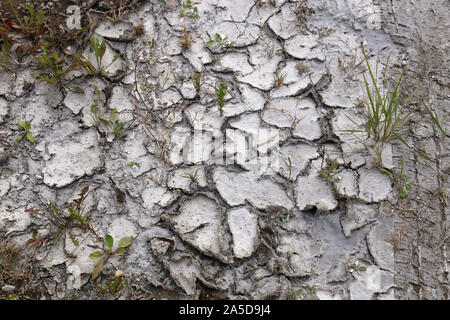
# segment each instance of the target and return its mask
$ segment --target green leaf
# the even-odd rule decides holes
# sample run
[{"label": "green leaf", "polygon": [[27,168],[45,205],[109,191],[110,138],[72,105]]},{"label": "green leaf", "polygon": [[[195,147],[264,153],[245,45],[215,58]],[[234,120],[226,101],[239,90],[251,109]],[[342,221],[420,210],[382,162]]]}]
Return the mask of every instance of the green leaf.
[{"label": "green leaf", "polygon": [[114,241],[113,242],[113,237],[111,235],[107,234],[105,237],[105,240],[104,238],[106,246],[110,249],[112,249]]},{"label": "green leaf", "polygon": [[25,128],[25,121],[17,120],[17,123],[20,127]]},{"label": "green leaf", "polygon": [[128,162],[128,166],[135,166],[140,167],[140,163],[133,161],[132,162]]},{"label": "green leaf", "polygon": [[25,129],[27,130],[31,129],[31,123],[29,122],[25,122]]},{"label": "green leaf", "polygon": [[106,45],[104,41],[103,40],[99,48],[99,53],[98,57],[101,57],[99,58],[103,57],[106,51]]},{"label": "green leaf", "polygon": [[33,138],[32,134],[28,133],[27,132],[26,137],[30,142],[34,143],[34,136]]},{"label": "green leaf", "polygon": [[206,44],[207,47],[211,47],[214,43],[214,40],[209,40]]},{"label": "green leaf", "polygon": [[221,38],[220,34],[216,33],[215,36],[215,41],[219,43],[222,42],[222,38]]},{"label": "green leaf", "polygon": [[98,38],[97,38],[93,36],[91,39],[91,47],[97,57],[99,52],[98,50],[99,46],[99,42]]},{"label": "green leaf", "polygon": [[103,255],[105,254],[100,251],[96,251],[92,253],[89,255],[89,259],[90,258],[95,260],[100,258],[103,256],[105,256]]},{"label": "green leaf", "polygon": [[368,269],[366,267],[362,266],[358,267],[358,270],[361,271],[365,271]]},{"label": "green leaf", "polygon": [[132,241],[133,241],[133,237],[124,237],[119,240],[119,248],[125,248],[131,245]]},{"label": "green leaf", "polygon": [[117,60],[121,55],[121,53],[116,54],[113,58],[113,62]]},{"label": "green leaf", "polygon": [[85,93],[85,92],[82,88],[78,87],[74,87],[73,90],[73,92],[78,93]]},{"label": "green leaf", "polygon": [[106,126],[109,126],[109,121],[103,118],[99,117],[98,120]]},{"label": "green leaf", "polygon": [[119,247],[115,252],[115,254],[120,254],[125,253],[127,252],[127,248],[123,247]]}]

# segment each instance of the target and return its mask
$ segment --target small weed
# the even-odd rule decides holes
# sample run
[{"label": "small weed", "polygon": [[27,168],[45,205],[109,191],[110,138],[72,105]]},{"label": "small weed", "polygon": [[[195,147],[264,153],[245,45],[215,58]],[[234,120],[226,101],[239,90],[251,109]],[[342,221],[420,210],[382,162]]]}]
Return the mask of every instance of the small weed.
[{"label": "small weed", "polygon": [[[91,231],[95,233],[90,225],[90,218],[85,217],[84,212],[83,203],[89,190],[89,186],[85,186],[79,194],[80,198],[76,199],[62,212],[51,202],[48,206],[48,212],[43,213],[35,209],[28,209],[24,211],[44,218],[52,224],[56,229],[56,231],[52,232],[50,237],[52,238],[54,244],[58,243],[61,238],[64,234],[68,235],[75,246],[79,246],[79,243],[73,235],[71,231],[74,227],[83,230]],[[38,236],[35,230],[33,234],[34,239]]]},{"label": "small weed", "polygon": [[9,294],[7,300],[18,300],[18,297],[14,294]]},{"label": "small weed", "polygon": [[140,167],[140,163],[132,161],[133,162],[128,162],[127,165],[130,166],[135,166]]},{"label": "small weed", "polygon": [[102,9],[101,11],[97,10],[92,10],[94,11],[103,14],[107,19],[112,21],[117,22],[123,19],[124,15],[125,15],[131,10],[137,7],[137,5],[143,0],[111,0],[109,1],[102,1],[100,8]]},{"label": "small weed", "polygon": [[186,179],[189,179],[191,183],[198,182],[198,170],[199,172],[198,168],[196,171],[192,172],[186,172],[182,177]]},{"label": "small weed", "polygon": [[326,178],[328,182],[333,182],[334,180],[334,176],[337,172],[336,169],[337,169],[339,164],[337,162],[333,161],[327,160],[327,166],[317,171],[318,174]]},{"label": "small weed", "polygon": [[[369,74],[370,84],[365,74],[363,76],[367,97],[365,104],[367,112],[366,114],[367,118],[363,126],[362,130],[354,130],[354,132],[365,132],[368,138],[373,138],[375,142],[388,142],[393,136],[398,137],[396,131],[405,123],[411,112],[402,117],[400,107],[400,85],[402,82],[403,76],[406,69],[404,69],[395,84],[393,91],[389,95],[388,91],[382,92],[381,85],[386,83],[386,75],[389,63],[389,57],[387,60],[382,84],[378,84],[378,60],[376,64],[375,73],[369,63],[368,57],[363,46],[362,50]],[[409,103],[417,90],[415,90],[403,104],[405,105]],[[348,119],[354,123],[354,120]]]},{"label": "small weed", "polygon": [[194,86],[197,91],[201,90],[200,89],[201,83],[201,74],[197,73],[194,73],[192,76]]},{"label": "small weed", "polygon": [[104,243],[106,246],[106,248],[103,248],[96,245],[89,245],[89,246],[98,250],[91,253],[89,256],[91,259],[96,260],[101,259],[94,267],[92,274],[92,279],[94,280],[100,275],[103,270],[105,264],[112,256],[121,254],[126,253],[133,240],[133,237],[124,237],[120,239],[118,245],[117,249],[113,250],[114,240],[111,235],[107,234],[104,239]]},{"label": "small weed", "polygon": [[20,65],[25,55],[34,51],[35,46],[28,46],[19,44],[15,46],[16,41],[9,37],[9,36],[0,26],[0,39],[1,43],[0,48],[0,67],[6,70],[11,71]]},{"label": "small weed", "polygon": [[222,80],[219,84],[219,87],[215,89],[217,98],[218,108],[220,112],[223,112],[223,108],[225,104],[225,97],[227,93],[226,91],[227,87],[226,83]]},{"label": "small weed", "polygon": [[118,137],[120,138],[120,137],[124,136],[123,123],[119,122],[118,119],[118,113],[116,108],[113,108],[113,109],[110,116],[109,123],[112,128],[113,133]]},{"label": "small weed", "polygon": [[179,41],[180,44],[183,49],[184,50],[188,50],[191,46],[192,39],[192,35],[190,35],[185,26],[183,29],[183,39]]},{"label": "small weed", "polygon": [[282,86],[284,82],[286,77],[286,73],[284,73],[280,75],[276,75],[273,82],[273,86],[276,88],[278,88]]},{"label": "small weed", "polygon": [[104,40],[100,43],[99,39],[94,36],[91,37],[90,45],[91,49],[94,53],[96,61],[96,67],[87,59],[81,55],[74,56],[76,60],[89,75],[104,76],[108,76],[108,72],[106,71],[121,55],[120,53],[116,54],[108,65],[103,65],[103,60],[106,50],[106,44]]},{"label": "small weed", "polygon": [[126,286],[126,283],[123,277],[123,271],[118,269],[115,273],[115,277],[111,280],[107,280],[103,283],[99,283],[97,286],[103,294],[109,294],[113,296],[114,297],[118,296]]},{"label": "small weed", "polygon": [[24,137],[32,143],[35,141],[33,136],[30,132],[31,127],[31,123],[26,121],[18,120],[17,123],[22,129],[22,130],[18,138],[17,137],[17,142],[20,142],[23,138]]},{"label": "small weed", "polygon": [[9,270],[13,269],[15,264],[19,260],[19,256],[20,250],[14,246],[8,245],[4,242],[0,242],[0,266],[2,269]]},{"label": "small weed", "polygon": [[229,48],[234,48],[235,41],[230,42],[228,41],[219,34],[217,32],[214,37],[214,39],[210,39],[207,43],[206,41],[206,46],[210,48],[214,46],[220,48],[220,49]]},{"label": "small weed", "polygon": [[333,31],[334,30],[326,26],[323,27],[317,30],[318,39],[321,39],[326,37],[332,33]]},{"label": "small weed", "polygon": [[198,10],[197,6],[193,6],[193,2],[192,4],[191,0],[187,0],[187,1],[182,3],[182,7],[180,8],[178,16],[181,17],[199,18]]},{"label": "small weed", "polygon": [[409,183],[408,182],[408,176],[405,170],[404,169],[404,159],[403,156],[400,162],[400,174],[398,175],[388,170],[381,167],[382,166],[377,166],[378,169],[386,173],[392,177],[398,184],[400,188],[400,193],[399,195],[400,199],[406,199],[408,196],[409,192],[412,188],[411,184]]},{"label": "small weed", "polygon": [[308,0],[301,0],[298,4],[295,14],[296,14],[298,24],[300,25],[304,25],[309,15],[315,13],[314,9],[308,6]]},{"label": "small weed", "polygon": [[[95,98],[90,108],[91,109],[92,117],[96,126],[98,126],[101,124],[108,128],[118,137],[122,137],[125,133],[123,127],[123,123],[119,122],[117,109],[113,108],[109,116],[109,118],[105,118],[104,114],[98,104],[99,99]],[[101,93],[96,88],[96,92],[99,98]]]},{"label": "small weed", "polygon": [[[411,147],[402,137],[398,132],[409,117],[415,110],[410,111],[406,115],[402,116],[401,105],[406,105],[411,101],[420,87],[416,88],[407,98],[402,104],[400,102],[401,91],[400,87],[406,68],[404,68],[391,90],[381,88],[386,87],[386,76],[389,64],[389,57],[386,62],[386,67],[380,84],[378,81],[378,60],[374,71],[370,65],[368,57],[362,45],[362,50],[369,75],[369,81],[364,71],[363,76],[367,98],[365,102],[366,110],[366,116],[365,123],[361,125],[356,123],[355,121],[348,117],[351,122],[361,129],[355,130],[341,130],[348,132],[361,132],[366,134],[368,139],[372,139],[378,147],[375,151],[380,159],[383,143],[388,142],[393,138],[398,139],[431,169],[436,170],[424,159],[429,157],[426,153]],[[433,120],[438,125],[437,118],[432,114]]]},{"label": "small weed", "polygon": [[[56,50],[50,50],[44,45],[40,45],[43,52],[39,57],[39,69],[43,69],[44,73],[35,73],[32,75],[40,80],[56,86],[64,86],[65,82],[64,81],[65,76],[70,72],[74,70],[78,67],[78,63],[72,63],[66,68],[66,63],[67,57],[65,56],[60,57]],[[80,89],[75,87],[75,91],[83,91]]]},{"label": "small weed", "polygon": [[20,32],[33,39],[34,38],[40,36],[44,31],[44,25],[45,15],[43,10],[36,10],[32,3],[27,3],[24,5],[19,4],[19,6],[23,7],[26,13],[23,15],[16,10],[18,4],[14,4],[12,0],[8,0],[10,6],[15,18],[14,22],[4,18],[4,24],[11,28],[13,30]]},{"label": "small weed", "polygon": [[33,228],[32,230],[33,234],[32,235],[32,240],[31,238],[28,242],[28,245],[33,247],[37,247],[40,245],[45,243],[46,242],[46,238],[41,236],[39,236],[39,232],[38,232],[37,228]]},{"label": "small weed", "polygon": [[359,265],[359,261],[356,261],[354,264],[350,265],[350,270],[348,271],[352,272],[356,271],[358,273],[362,271],[366,271],[367,269],[366,267],[362,266]]}]

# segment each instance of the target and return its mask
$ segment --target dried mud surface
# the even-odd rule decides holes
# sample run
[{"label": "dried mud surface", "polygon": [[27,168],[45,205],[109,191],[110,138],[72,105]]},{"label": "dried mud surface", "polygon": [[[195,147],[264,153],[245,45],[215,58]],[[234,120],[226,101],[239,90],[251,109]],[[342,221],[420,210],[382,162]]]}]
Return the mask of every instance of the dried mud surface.
[{"label": "dried mud surface", "polygon": [[[407,109],[419,107],[422,98],[431,105],[448,132],[449,114],[448,1],[292,0],[257,1],[211,0],[194,1],[199,17],[180,17],[181,2],[174,0],[161,1],[137,1],[117,23],[105,18],[109,6],[101,1],[67,1],[81,6],[84,24],[92,23],[87,34],[106,40],[106,61],[118,53],[123,54],[107,69],[111,77],[94,77],[78,71],[68,75],[69,86],[83,88],[83,94],[37,81],[28,67],[12,71],[0,70],[0,254],[0,299],[13,295],[20,299],[448,299],[448,239],[449,137],[443,137],[423,108],[406,122],[400,134],[411,147],[427,152],[429,165],[395,138],[382,146],[382,168],[399,174],[402,161],[410,188],[406,197],[400,197],[403,184],[375,166],[376,159],[362,133],[347,132],[363,121],[364,65],[361,43],[369,50],[371,64],[390,58],[393,79],[406,66],[404,93],[407,97],[423,81],[424,85]],[[91,229],[66,231],[56,244],[50,239],[55,226],[32,210],[49,211],[49,202],[64,210],[86,187],[90,187],[83,204]],[[88,257],[109,233],[116,240],[130,235],[134,239],[126,254],[109,259],[100,277],[93,281],[91,275],[96,262]],[[123,270],[127,286],[115,297],[101,292],[96,284],[113,279],[116,270]],[[115,108],[125,135],[119,137],[97,117],[108,118]],[[17,141],[20,131],[17,120],[29,121],[35,142]],[[227,86],[223,110],[218,109],[216,90],[222,80]],[[17,249],[17,259],[8,266],[4,246]],[[318,173],[331,163],[337,164],[330,179]],[[205,45],[218,34],[225,40],[222,44]],[[50,13],[53,1],[36,1]],[[88,53],[88,37],[77,43]],[[60,10],[52,13],[64,16],[63,2],[56,2]],[[93,114],[92,103],[100,113]]]}]

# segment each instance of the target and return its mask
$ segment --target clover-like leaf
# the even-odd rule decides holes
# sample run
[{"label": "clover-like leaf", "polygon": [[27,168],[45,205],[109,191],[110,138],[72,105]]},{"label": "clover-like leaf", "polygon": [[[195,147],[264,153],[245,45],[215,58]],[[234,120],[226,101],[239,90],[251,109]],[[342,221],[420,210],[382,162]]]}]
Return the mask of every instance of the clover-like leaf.
[{"label": "clover-like leaf", "polygon": [[19,120],[17,120],[17,124],[21,127],[25,129],[25,128],[26,124],[25,126],[25,121]]},{"label": "clover-like leaf", "polygon": [[112,249],[114,241],[112,236],[108,234],[105,237],[105,242],[106,246],[110,249]]},{"label": "clover-like leaf", "polygon": [[96,260],[102,257],[103,255],[104,257],[104,253],[100,251],[96,251],[92,253],[89,255],[89,259],[90,258],[94,260]]},{"label": "clover-like leaf", "polygon": [[129,236],[131,237],[124,237],[119,240],[119,248],[125,248],[131,245],[132,241],[133,241],[133,237]]},{"label": "clover-like leaf", "polygon": [[99,50],[98,52],[99,46],[99,42],[98,38],[94,37],[92,37],[91,40],[91,47],[94,52],[96,56],[99,56]]},{"label": "clover-like leaf", "polygon": [[125,253],[127,252],[127,248],[123,247],[119,247],[115,252],[115,254],[120,254]]},{"label": "clover-like leaf", "polygon": [[28,133],[27,135],[26,133],[26,137],[30,142],[34,143],[34,136],[33,138],[32,134]]}]

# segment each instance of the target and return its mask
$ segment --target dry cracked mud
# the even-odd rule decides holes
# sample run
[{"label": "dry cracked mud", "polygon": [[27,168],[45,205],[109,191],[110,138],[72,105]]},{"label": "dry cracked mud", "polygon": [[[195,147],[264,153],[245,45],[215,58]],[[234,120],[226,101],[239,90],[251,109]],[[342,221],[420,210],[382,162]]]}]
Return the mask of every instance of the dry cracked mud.
[{"label": "dry cracked mud", "polygon": [[[448,1],[294,0],[201,0],[190,2],[173,0],[130,1],[122,17],[114,22],[110,1],[35,1],[36,5],[65,18],[65,5],[79,5],[83,23],[92,23],[81,45],[83,54],[95,65],[95,57],[89,48],[90,35],[105,41],[105,63],[108,76],[93,76],[80,69],[65,75],[69,85],[62,88],[37,80],[30,65],[22,65],[13,71],[0,69],[0,298],[42,299],[448,299],[449,219],[448,201],[449,137],[443,136],[425,111],[415,112],[402,128],[402,137],[417,150],[426,151],[428,167],[420,155],[395,138],[382,146],[381,169],[363,134],[355,131],[364,120],[363,43],[372,64],[390,59],[392,77],[406,65],[405,92],[412,92],[422,80],[425,84],[416,95],[433,105],[442,126],[449,131]],[[53,238],[55,225],[41,214],[67,208],[82,195],[83,214],[89,217],[89,228],[64,229],[58,242]],[[122,237],[134,237],[125,254],[110,257],[97,280],[91,275],[97,262],[89,257],[108,234],[114,238],[114,250]],[[96,284],[114,279],[117,270],[122,270],[126,287],[114,296],[99,290]],[[17,121],[29,121],[34,142],[23,139]],[[7,1],[0,1],[2,14],[11,19]],[[217,96],[222,82],[226,88],[221,107]],[[394,179],[387,171],[405,174],[403,180]],[[113,125],[121,122],[123,132],[114,131]],[[418,97],[408,107],[421,105]],[[332,165],[334,171],[323,174]]]}]

